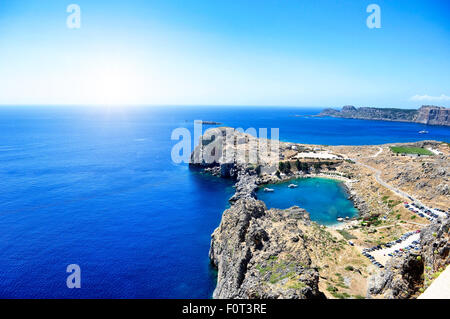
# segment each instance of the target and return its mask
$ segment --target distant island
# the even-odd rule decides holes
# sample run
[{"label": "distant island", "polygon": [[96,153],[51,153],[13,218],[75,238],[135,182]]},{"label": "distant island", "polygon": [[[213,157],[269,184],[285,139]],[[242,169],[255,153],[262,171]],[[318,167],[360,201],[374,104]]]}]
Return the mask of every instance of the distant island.
[{"label": "distant island", "polygon": [[428,105],[425,105],[418,109],[381,108],[363,107],[357,108],[353,106],[344,106],[341,111],[330,108],[324,110],[317,116],[320,117],[327,116],[343,118],[348,118],[370,120],[374,120],[395,121],[420,123],[430,125],[435,125],[450,126],[450,109],[444,107]]},{"label": "distant island", "polygon": [[221,125],[222,123],[214,121],[197,121],[200,123],[204,125]]}]

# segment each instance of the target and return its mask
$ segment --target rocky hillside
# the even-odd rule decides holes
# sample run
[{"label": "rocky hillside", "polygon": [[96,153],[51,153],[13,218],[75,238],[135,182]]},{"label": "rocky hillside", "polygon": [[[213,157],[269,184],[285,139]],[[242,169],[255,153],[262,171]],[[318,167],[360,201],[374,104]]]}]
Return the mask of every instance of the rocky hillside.
[{"label": "rocky hillside", "polygon": [[444,107],[434,106],[422,106],[419,110],[411,109],[377,108],[365,107],[357,108],[353,106],[344,106],[340,111],[333,109],[325,109],[317,116],[330,116],[334,117],[347,118],[371,120],[401,121],[404,122],[413,122],[431,125],[437,125],[450,126],[450,109]]},{"label": "rocky hillside", "polygon": [[369,278],[368,289],[367,296],[373,298],[403,299],[412,297],[418,293],[423,291],[431,282],[450,262],[450,238],[449,234],[450,222],[450,218],[442,219],[422,229],[420,238],[421,248],[420,254],[409,253],[400,257],[394,257],[387,263],[386,268]]},{"label": "rocky hillside", "polygon": [[439,207],[445,210],[450,206],[450,163],[447,144],[431,141],[423,141],[421,142],[404,144],[405,147],[415,147],[427,149],[433,149],[439,151],[442,155],[424,156],[417,157],[396,155],[388,148],[378,157],[369,159],[367,163],[381,170],[383,179],[391,185],[416,196],[420,200],[434,207]]},{"label": "rocky hillside", "polygon": [[325,298],[318,288],[319,276],[318,269],[313,267],[301,228],[310,226],[309,214],[303,209],[295,207],[284,210],[273,209],[268,210],[263,202],[252,198],[242,198],[224,212],[220,226],[212,234],[211,246],[209,255],[211,262],[218,270],[218,283],[213,295],[214,298],[242,298],[246,299],[263,298],[296,298],[300,299]]},{"label": "rocky hillside", "polygon": [[[393,240],[406,232],[416,230],[420,224],[426,222],[403,207],[402,200],[378,182],[376,172],[391,185],[398,187],[437,207],[448,208],[448,144],[428,141],[402,145],[429,148],[437,152],[432,156],[401,156],[390,151],[391,144],[378,146],[337,146],[333,147],[280,142],[278,151],[274,149],[267,153],[259,153],[260,148],[270,145],[269,141],[252,137],[229,128],[215,128],[205,132],[191,156],[190,166],[218,176],[235,180],[235,193],[230,199],[231,207],[223,213],[221,224],[212,235],[209,256],[212,264],[219,271],[217,284],[213,298],[362,298],[366,295],[370,298],[413,298],[431,282],[448,262],[449,242],[447,221],[431,225],[422,231],[422,250],[420,254],[393,258],[385,264],[386,268],[380,271],[372,265],[361,255],[360,250]],[[364,220],[360,222],[355,220],[337,230],[311,222],[306,211],[298,207],[281,210],[277,209],[267,209],[264,203],[256,198],[258,188],[267,183],[274,183],[296,177],[312,176],[317,173],[343,179],[355,204]],[[308,161],[312,163],[308,169],[301,169]],[[256,156],[250,154],[256,150]]]},{"label": "rocky hillside", "polygon": [[418,111],[417,116],[416,114],[415,122],[424,124],[433,125],[445,125],[450,126],[450,109],[442,107],[430,106],[422,106]]}]

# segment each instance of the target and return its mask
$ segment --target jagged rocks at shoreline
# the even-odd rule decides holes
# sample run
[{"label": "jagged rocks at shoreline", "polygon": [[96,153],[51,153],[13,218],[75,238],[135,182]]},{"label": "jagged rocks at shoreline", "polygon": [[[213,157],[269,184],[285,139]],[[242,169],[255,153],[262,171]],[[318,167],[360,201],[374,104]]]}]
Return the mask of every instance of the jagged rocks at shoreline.
[{"label": "jagged rocks at shoreline", "polygon": [[310,225],[309,214],[301,208],[293,207],[285,210],[267,209],[264,203],[253,198],[242,198],[224,212],[220,226],[212,233],[211,246],[209,254],[211,262],[218,270],[218,277],[217,286],[213,294],[213,298],[235,298],[240,299],[269,298],[300,299],[325,298],[318,288],[319,275],[318,270],[311,265],[311,259],[308,254],[302,231],[298,228],[299,224]]},{"label": "jagged rocks at shoreline", "polygon": [[243,173],[238,176],[238,180],[236,184],[235,185],[235,190],[236,188],[235,194],[228,200],[233,203],[243,198],[256,198],[256,192],[258,188],[257,180],[257,176]]},{"label": "jagged rocks at shoreline", "polygon": [[348,199],[352,202],[354,207],[357,208],[359,217],[365,218],[369,218],[372,214],[365,200],[359,196],[350,183],[344,182],[343,184],[345,187],[347,194],[349,194]]},{"label": "jagged rocks at shoreline", "polygon": [[436,106],[429,106],[425,105],[417,110],[413,109],[376,108],[368,107],[363,107],[357,108],[353,106],[345,106],[339,111],[331,108],[323,110],[318,116],[326,116],[370,120],[375,120],[396,121],[420,123],[430,125],[435,125],[450,126],[450,109],[448,108]]}]

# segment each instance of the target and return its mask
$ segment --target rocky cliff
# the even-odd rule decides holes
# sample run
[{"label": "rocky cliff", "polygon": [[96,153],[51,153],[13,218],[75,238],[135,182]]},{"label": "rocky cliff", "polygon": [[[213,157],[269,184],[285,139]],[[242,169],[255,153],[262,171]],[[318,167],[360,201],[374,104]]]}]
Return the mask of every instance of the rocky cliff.
[{"label": "rocky cliff", "polygon": [[450,232],[449,234],[450,226],[450,218],[446,218],[436,223],[431,224],[422,230],[420,239],[422,248],[421,253],[426,269],[432,272],[436,272],[450,264]]},{"label": "rocky cliff", "polygon": [[317,116],[330,116],[334,117],[347,118],[371,120],[399,121],[406,122],[413,122],[431,125],[437,125],[450,126],[450,109],[444,107],[434,106],[422,106],[419,110],[411,109],[379,108],[363,107],[357,108],[353,106],[344,106],[341,110],[329,109],[324,110]]},{"label": "rocky cliff", "polygon": [[284,210],[272,209],[268,210],[263,202],[252,198],[243,198],[236,201],[229,209],[224,212],[220,225],[212,235],[211,246],[209,255],[211,262],[218,270],[218,277],[217,286],[213,294],[213,298],[242,298],[246,299],[263,298],[296,298],[300,299],[325,298],[318,288],[319,274],[318,269],[313,267],[301,228],[310,226],[309,214],[303,209],[295,207]]},{"label": "rocky cliff", "polygon": [[416,114],[415,122],[420,123],[431,125],[450,125],[450,109],[442,107],[430,106],[422,106],[418,111],[417,116]]},{"label": "rocky cliff", "polygon": [[309,213],[298,207],[282,210],[273,209],[268,210],[263,202],[256,199],[256,190],[260,184],[279,178],[270,174],[260,174],[262,170],[269,173],[278,167],[278,149],[270,150],[266,153],[257,151],[253,159],[251,153],[264,145],[267,141],[227,128],[215,128],[205,132],[191,156],[190,167],[198,167],[215,175],[236,180],[235,193],[230,199],[231,207],[224,212],[220,225],[212,235],[209,255],[212,265],[218,269],[217,286],[213,294],[213,298],[290,298],[308,299],[325,297],[318,289],[319,275],[318,269],[314,267],[308,254],[309,242],[307,248],[302,229],[312,228]]},{"label": "rocky cliff", "polygon": [[368,283],[368,297],[373,298],[380,297],[386,299],[403,299],[410,298],[423,284],[423,280],[422,276],[424,269],[423,261],[419,255],[408,254],[401,257],[395,257],[389,260],[385,269],[370,277]]},{"label": "rocky cliff", "polygon": [[191,155],[190,162],[190,167],[197,167],[208,170],[215,175],[228,178],[237,179],[240,172],[255,173],[259,170],[258,174],[262,172],[270,174],[275,172],[278,166],[280,147],[280,143],[276,140],[257,138],[249,134],[238,131],[228,127],[218,127],[206,131],[199,139],[199,143],[195,148]]}]

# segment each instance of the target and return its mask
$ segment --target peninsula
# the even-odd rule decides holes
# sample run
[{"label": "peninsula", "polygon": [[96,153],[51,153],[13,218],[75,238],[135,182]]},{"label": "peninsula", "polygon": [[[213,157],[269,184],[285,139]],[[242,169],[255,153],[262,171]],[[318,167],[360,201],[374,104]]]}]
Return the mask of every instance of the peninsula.
[{"label": "peninsula", "polygon": [[[449,251],[450,199],[449,195],[450,149],[449,144],[436,141],[425,141],[413,143],[359,146],[329,146],[279,142],[279,153],[269,152],[252,159],[249,154],[255,149],[275,142],[259,138],[227,128],[221,127],[206,131],[191,156],[190,166],[214,175],[235,180],[235,193],[230,199],[231,206],[223,214],[221,223],[212,235],[209,255],[211,263],[218,271],[217,285],[213,298],[297,298],[301,299],[334,298],[417,298],[450,263]],[[311,221],[309,212],[297,206],[286,209],[268,209],[263,201],[257,199],[257,190],[266,184],[311,177],[333,178],[343,182],[360,215],[333,226],[321,225]],[[205,162],[203,156],[212,156],[213,161]]]},{"label": "peninsula", "polygon": [[328,116],[342,118],[347,118],[369,120],[399,121],[404,122],[412,122],[430,125],[435,125],[450,126],[450,109],[443,107],[429,105],[425,105],[418,109],[377,108],[367,107],[363,107],[357,108],[353,106],[344,106],[340,111],[335,109],[330,108],[323,110],[317,117],[323,117]]}]

